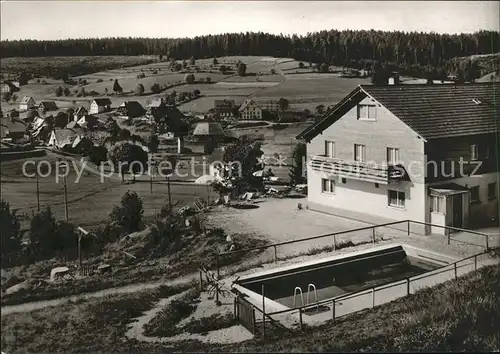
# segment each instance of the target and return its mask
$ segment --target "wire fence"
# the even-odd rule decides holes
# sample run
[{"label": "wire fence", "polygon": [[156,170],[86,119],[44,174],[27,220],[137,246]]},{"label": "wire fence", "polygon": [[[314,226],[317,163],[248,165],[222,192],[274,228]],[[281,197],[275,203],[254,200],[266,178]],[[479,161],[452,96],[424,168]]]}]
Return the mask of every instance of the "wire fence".
[{"label": "wire fence", "polygon": [[486,260],[491,260],[488,250],[484,252],[462,259],[447,265],[425,273],[394,282],[394,281],[361,290],[356,292],[338,296],[331,299],[327,299],[313,303],[295,307],[284,310],[267,313],[268,316],[274,316],[286,314],[295,315],[295,321],[302,327],[308,321],[304,321],[304,315],[309,314],[314,315],[319,313],[310,310],[321,308],[324,314],[326,309],[330,311],[330,315],[321,317],[325,320],[329,319],[334,320],[342,316],[387,303],[414,293],[421,289],[434,286],[449,280],[457,279],[458,277],[479,269]]},{"label": "wire fence", "polygon": [[[419,235],[428,235],[427,229],[434,227],[445,229],[444,235],[430,235],[442,237],[438,240],[446,246],[455,243],[475,246],[483,250],[473,255],[422,274],[396,281],[392,281],[355,292],[275,312],[265,312],[264,301],[261,309],[241,297],[235,300],[235,315],[252,333],[256,335],[256,312],[260,313],[262,330],[261,335],[265,337],[265,327],[266,319],[272,324],[277,325],[284,319],[291,321],[303,328],[305,316],[323,313],[322,318],[334,320],[339,317],[368,308],[374,307],[414,293],[420,289],[433,286],[476,270],[489,258],[489,235],[475,231],[408,220],[399,221],[332,233],[253,248],[217,254],[217,278],[220,278],[220,268],[228,258],[242,252],[249,254],[253,252],[258,252],[257,262],[276,262],[301,255],[296,244],[307,243],[310,247],[306,254],[320,253],[326,250],[336,251],[350,246],[370,243],[374,245],[378,242],[402,236]],[[331,317],[325,315],[327,310],[331,313]]]},{"label": "wire fence", "polygon": [[[276,243],[259,247],[238,250],[218,254],[216,258],[216,267],[218,276],[220,277],[220,268],[231,263],[230,260],[235,256],[242,253],[255,255],[253,262],[259,264],[277,262],[303,255],[312,255],[328,251],[339,251],[345,248],[366,244],[375,245],[382,241],[397,240],[404,242],[405,238],[419,236],[428,236],[426,237],[419,237],[419,241],[428,242],[433,250],[435,245],[440,243],[443,248],[453,243],[477,247],[474,253],[481,249],[489,250],[489,235],[471,230],[462,229],[409,220],[402,220],[388,223],[369,226],[361,228],[335,232],[316,236]],[[445,229],[445,233],[441,235],[436,234],[428,235],[427,231],[432,227]]]}]

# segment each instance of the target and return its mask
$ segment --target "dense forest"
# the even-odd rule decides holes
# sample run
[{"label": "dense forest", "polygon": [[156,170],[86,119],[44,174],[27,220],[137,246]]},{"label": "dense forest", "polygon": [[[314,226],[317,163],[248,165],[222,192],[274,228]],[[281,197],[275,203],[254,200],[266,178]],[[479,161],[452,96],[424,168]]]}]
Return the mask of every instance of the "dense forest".
[{"label": "dense forest", "polygon": [[236,33],[172,39],[166,38],[104,38],[72,39],[52,41],[21,40],[0,42],[0,50],[3,57],[69,56],[144,55],[162,55],[164,59],[205,58],[233,55],[244,55],[288,57],[307,62],[322,63],[360,68],[376,61],[396,68],[407,74],[421,74],[430,70],[442,69],[453,70],[452,58],[481,54],[495,53],[499,51],[499,32],[481,31],[471,34],[445,34],[410,32],[358,31],[347,30],[343,31],[331,30],[312,33],[302,36],[288,36],[263,33]]}]

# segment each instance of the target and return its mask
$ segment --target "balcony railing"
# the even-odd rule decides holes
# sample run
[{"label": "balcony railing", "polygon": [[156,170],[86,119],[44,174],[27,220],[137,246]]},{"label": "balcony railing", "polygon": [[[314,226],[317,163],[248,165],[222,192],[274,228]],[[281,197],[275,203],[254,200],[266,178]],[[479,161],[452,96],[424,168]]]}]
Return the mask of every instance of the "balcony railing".
[{"label": "balcony railing", "polygon": [[400,181],[408,177],[405,169],[401,166],[386,165],[344,160],[323,156],[315,155],[307,157],[309,161],[308,165],[312,167],[313,170],[342,177],[364,181],[383,184]]}]

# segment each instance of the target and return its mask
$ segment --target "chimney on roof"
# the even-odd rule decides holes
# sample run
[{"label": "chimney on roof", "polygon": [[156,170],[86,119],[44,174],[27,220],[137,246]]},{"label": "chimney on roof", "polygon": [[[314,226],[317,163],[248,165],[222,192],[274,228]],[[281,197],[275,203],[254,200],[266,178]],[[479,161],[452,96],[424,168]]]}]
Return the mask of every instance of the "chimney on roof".
[{"label": "chimney on roof", "polygon": [[399,73],[397,72],[392,72],[391,76],[388,79],[388,85],[399,85],[400,83],[399,77]]}]

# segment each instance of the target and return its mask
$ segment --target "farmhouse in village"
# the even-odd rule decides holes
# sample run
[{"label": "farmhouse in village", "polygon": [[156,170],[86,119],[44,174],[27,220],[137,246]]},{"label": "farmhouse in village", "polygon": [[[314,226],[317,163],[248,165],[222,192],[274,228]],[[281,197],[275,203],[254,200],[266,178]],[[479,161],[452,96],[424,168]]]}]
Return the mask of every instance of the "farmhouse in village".
[{"label": "farmhouse in village", "polygon": [[79,128],[73,129],[63,128],[65,129],[56,129],[52,130],[50,137],[49,136],[48,146],[53,147],[60,149],[71,148],[77,137],[79,142],[83,136],[82,132]]},{"label": "farmhouse in village", "polygon": [[41,101],[38,107],[40,111],[46,112],[51,111],[56,111],[58,108],[55,102],[53,101]]},{"label": "farmhouse in village", "polygon": [[166,105],[163,99],[161,98],[157,98],[159,99],[155,99],[150,103],[148,104],[146,114],[147,117],[156,119],[160,117],[165,111]]},{"label": "farmhouse in village", "polygon": [[20,90],[19,87],[14,84],[10,81],[4,81],[1,85],[1,93],[9,93],[11,94],[19,91]]},{"label": "farmhouse in village", "polygon": [[141,104],[137,101],[125,101],[127,102],[123,102],[118,108],[116,112],[125,117],[132,118],[136,118],[141,116],[144,115],[145,111]]},{"label": "farmhouse in village", "polygon": [[91,103],[89,112],[90,114],[94,114],[106,112],[110,110],[111,108],[111,100],[108,98],[96,98]]},{"label": "farmhouse in village", "polygon": [[3,118],[0,122],[1,140],[4,141],[15,142],[24,139],[26,132],[26,128],[27,126],[22,120],[13,118],[9,119]]},{"label": "farmhouse in village", "polygon": [[19,110],[22,111],[27,111],[28,109],[37,108],[35,100],[30,96],[24,96],[21,101],[19,105]]},{"label": "farmhouse in village", "polygon": [[233,116],[236,105],[234,100],[227,100],[223,99],[225,100],[215,100],[214,103],[214,113],[218,116],[222,118],[228,118]]},{"label": "farmhouse in village", "polygon": [[[461,85],[416,85],[358,86],[321,119],[296,137],[307,141],[308,209],[336,214],[340,210],[362,218],[370,215],[391,220],[402,220],[407,219],[439,225],[463,228],[485,225],[498,217],[498,196],[499,184],[496,164],[498,153],[495,148],[495,134],[499,131],[498,116],[495,110],[499,103],[499,82]],[[425,232],[444,233],[444,229],[427,226]]]},{"label": "farmhouse in village", "polygon": [[263,110],[261,106],[254,101],[250,99],[248,99],[243,102],[244,103],[240,106],[239,111],[241,119],[246,120],[258,120],[262,119]]},{"label": "farmhouse in village", "polygon": [[83,116],[75,122],[80,126],[85,128],[91,130],[95,128],[99,125],[99,121],[97,117],[96,116],[87,114],[88,115]]},{"label": "farmhouse in village", "polygon": [[75,110],[74,115],[74,120],[77,121],[81,118],[88,114],[88,111],[85,107],[81,106],[80,106]]}]

